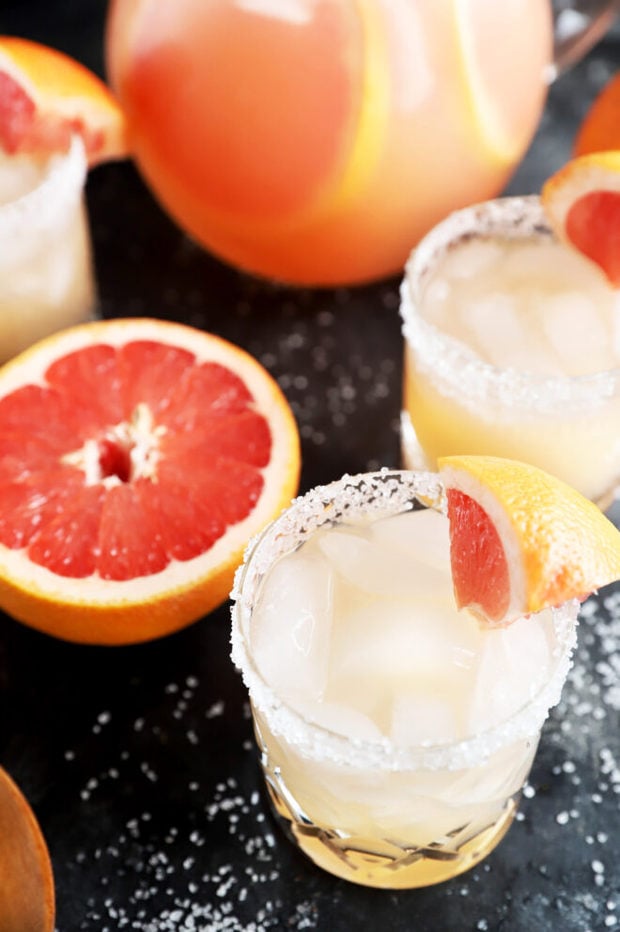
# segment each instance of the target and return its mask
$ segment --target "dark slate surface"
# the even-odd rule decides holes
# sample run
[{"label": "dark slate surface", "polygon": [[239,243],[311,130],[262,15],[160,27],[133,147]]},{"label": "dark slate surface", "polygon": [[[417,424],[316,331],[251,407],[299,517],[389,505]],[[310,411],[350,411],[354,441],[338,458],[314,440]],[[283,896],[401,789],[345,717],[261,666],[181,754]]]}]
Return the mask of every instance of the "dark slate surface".
[{"label": "dark slate surface", "polygon": [[[271,822],[262,792],[243,689],[228,660],[228,610],[226,606],[185,631],[157,643],[122,649],[98,649],[59,643],[2,617],[0,628],[0,759],[31,801],[49,844],[56,877],[59,932],[141,929],[145,932],[262,932],[266,930],[373,930],[545,932],[596,932],[620,926],[620,594],[611,591],[587,604],[576,662],[560,705],[548,721],[519,817],[503,844],[481,866],[453,881],[424,891],[389,893],[358,888],[323,874],[293,849]],[[350,471],[397,464],[401,348],[395,279],[362,289],[310,292],[259,283],[216,262],[187,241],[163,215],[129,163],[96,168],[87,183],[103,316],[146,315],[184,321],[217,333],[247,348],[277,377],[298,416],[303,443],[302,489]],[[517,194],[536,191],[545,177],[567,159],[576,126],[596,92],[620,63],[620,37],[616,29],[588,58],[554,85],[539,132],[510,189]],[[0,11],[0,29],[57,45],[101,73],[104,0],[4,0]]]}]

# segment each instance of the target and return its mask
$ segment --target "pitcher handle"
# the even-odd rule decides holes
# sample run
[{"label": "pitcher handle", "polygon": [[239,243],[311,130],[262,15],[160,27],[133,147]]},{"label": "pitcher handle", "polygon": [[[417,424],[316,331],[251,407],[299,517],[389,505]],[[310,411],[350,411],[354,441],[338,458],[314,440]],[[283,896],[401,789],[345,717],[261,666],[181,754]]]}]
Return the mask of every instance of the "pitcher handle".
[{"label": "pitcher handle", "polygon": [[549,82],[553,81],[564,71],[576,64],[609,29],[620,10],[620,0],[553,0],[554,32],[554,58],[549,71]]}]

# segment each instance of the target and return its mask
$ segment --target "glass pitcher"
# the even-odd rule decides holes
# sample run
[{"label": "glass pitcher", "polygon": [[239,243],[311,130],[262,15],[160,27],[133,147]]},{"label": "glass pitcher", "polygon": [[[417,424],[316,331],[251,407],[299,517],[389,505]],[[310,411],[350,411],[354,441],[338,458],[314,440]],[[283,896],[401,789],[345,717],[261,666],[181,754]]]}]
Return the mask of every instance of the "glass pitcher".
[{"label": "glass pitcher", "polygon": [[604,1],[554,5],[548,0],[225,0],[174,0],[112,0],[107,27],[107,71],[127,113],[136,162],[163,207],[192,237],[221,258],[252,273],[297,284],[334,285],[365,282],[399,272],[416,241],[450,210],[498,195],[523,156],[538,124],[550,78],[584,52],[609,24],[615,4]]}]

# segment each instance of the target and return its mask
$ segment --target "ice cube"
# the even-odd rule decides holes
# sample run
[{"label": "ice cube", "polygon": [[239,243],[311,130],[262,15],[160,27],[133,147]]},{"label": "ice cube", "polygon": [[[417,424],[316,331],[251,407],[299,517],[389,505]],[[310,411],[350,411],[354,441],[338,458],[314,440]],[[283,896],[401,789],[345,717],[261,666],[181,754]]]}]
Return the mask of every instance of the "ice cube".
[{"label": "ice cube", "polygon": [[327,682],[333,607],[333,575],[326,560],[318,553],[306,553],[303,548],[295,553],[284,556],[273,567],[264,581],[252,618],[251,645],[257,667],[267,682],[286,699],[296,694],[311,700],[322,696]]},{"label": "ice cube", "polygon": [[494,267],[503,254],[503,249],[500,243],[481,239],[462,243],[459,249],[454,249],[446,254],[441,269],[441,275],[447,279],[474,279],[479,276],[483,276],[486,272]]},{"label": "ice cube", "polygon": [[482,643],[469,711],[469,728],[471,733],[479,733],[500,724],[528,703],[539,691],[547,680],[550,673],[551,657],[550,639],[547,629],[551,623],[551,615],[547,614],[521,618],[504,628],[482,631]]},{"label": "ice cube", "polygon": [[338,690],[338,683],[357,682],[360,693],[366,693],[369,703],[372,689],[383,695],[393,695],[403,688],[406,692],[412,679],[447,676],[454,679],[470,670],[476,661],[479,631],[476,621],[465,613],[458,613],[439,599],[422,601],[384,600],[356,607],[338,619],[332,630],[332,652],[329,680],[330,693]]},{"label": "ice cube", "polygon": [[376,521],[371,526],[370,531],[372,538],[381,547],[385,547],[406,554],[411,564],[416,563],[435,568],[450,578],[450,552],[449,525],[447,516],[431,508],[407,512],[389,518]]},{"label": "ice cube", "polygon": [[556,354],[562,370],[570,375],[581,375],[612,368],[616,362],[610,345],[613,339],[610,321],[607,326],[598,312],[596,301],[583,293],[566,291],[556,295],[545,295],[541,300],[540,310],[544,335],[552,351]]},{"label": "ice cube", "polygon": [[428,691],[417,694],[402,694],[393,701],[390,733],[390,737],[395,744],[401,747],[413,747],[424,745],[448,743],[460,737],[458,710],[448,696],[431,695]]},{"label": "ice cube", "polygon": [[40,185],[43,178],[43,171],[39,162],[24,156],[0,156],[0,205],[12,202],[25,195]]},{"label": "ice cube", "polygon": [[519,370],[550,374],[558,370],[554,355],[544,351],[536,340],[532,339],[532,326],[528,315],[524,312],[523,301],[512,295],[499,292],[495,292],[475,297],[463,303],[460,309],[462,326],[469,335],[468,340],[482,359],[501,368],[511,367]]},{"label": "ice cube", "polygon": [[530,737],[516,742],[511,742],[505,747],[501,748],[478,766],[468,768],[453,774],[448,798],[455,804],[477,804],[497,800],[501,803],[521,788],[529,772],[538,742]]},{"label": "ice cube", "polygon": [[452,287],[449,282],[442,278],[437,278],[430,281],[425,290],[423,298],[423,313],[426,319],[437,328],[444,329],[449,325],[449,310],[452,297]]},{"label": "ice cube", "polygon": [[612,336],[612,345],[614,356],[614,366],[620,365],[620,294],[615,294],[610,308],[610,312]]},{"label": "ice cube", "polygon": [[295,698],[291,704],[303,717],[328,730],[354,740],[377,742],[383,740],[384,736],[379,728],[372,718],[350,705],[340,702],[326,701],[305,702]]},{"label": "ice cube", "polygon": [[430,565],[423,565],[397,548],[387,547],[384,541],[374,539],[371,532],[366,533],[354,528],[336,527],[317,538],[319,548],[341,578],[361,591],[379,596],[394,597],[429,597],[446,586],[445,575]]}]

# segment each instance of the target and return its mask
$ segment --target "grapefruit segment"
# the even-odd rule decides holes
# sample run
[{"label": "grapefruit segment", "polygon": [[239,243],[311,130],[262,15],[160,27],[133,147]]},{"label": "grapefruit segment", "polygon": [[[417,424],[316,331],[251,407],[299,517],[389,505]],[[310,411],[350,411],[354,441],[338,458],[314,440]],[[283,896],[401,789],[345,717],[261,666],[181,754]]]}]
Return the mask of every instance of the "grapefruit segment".
[{"label": "grapefruit segment", "polygon": [[264,369],[246,353],[214,336],[179,325],[145,319],[90,323],[50,337],[15,359],[0,372],[0,480],[0,606],[23,621],[63,638],[94,643],[127,643],[169,633],[205,614],[226,597],[247,540],[289,503],[296,491],[299,469],[299,439],[288,404]]},{"label": "grapefruit segment", "polygon": [[[386,147],[394,87],[394,78],[384,14],[375,0],[354,0],[348,3],[318,2],[276,11],[218,0],[198,6],[191,0],[182,0],[168,7],[139,0],[129,12],[126,3],[112,3],[107,28],[108,73],[125,111],[134,155],[161,203],[196,239],[221,254],[220,227],[243,253],[247,237],[262,240],[264,234],[287,237],[288,231],[338,215],[363,198]],[[199,61],[200,79],[184,84],[177,77],[193,56]]]},{"label": "grapefruit segment", "polygon": [[[351,4],[319,2],[291,11],[291,15],[218,0],[197,6],[187,0],[179,0],[173,6],[141,2],[135,5],[135,22],[117,2],[111,9],[108,31],[123,36],[118,45],[110,43],[109,72],[126,112],[133,145],[147,178],[159,177],[161,200],[170,207],[181,203],[188,212],[188,229],[201,233],[203,207],[245,218],[289,216],[311,204],[339,162],[353,130],[359,106],[361,39]],[[204,65],[197,80],[184,84],[177,79],[195,54]],[[178,144],[191,139],[192,145]]]},{"label": "grapefruit segment", "polygon": [[558,238],[577,250],[600,267],[613,287],[620,288],[620,151],[607,151],[581,156],[569,162],[545,182],[541,194],[542,203],[550,223]]},{"label": "grapefruit segment", "polygon": [[459,607],[469,607],[488,626],[505,625],[525,615],[558,605],[573,598],[583,599],[595,590],[620,578],[620,533],[595,505],[563,482],[539,469],[523,463],[489,456],[449,456],[438,459],[438,466],[446,489],[451,541],[451,561],[456,600]]},{"label": "grapefruit segment", "polygon": [[[458,607],[476,607],[479,612],[483,611],[491,619],[503,618],[508,609],[510,590],[508,564],[499,535],[489,516],[474,499],[455,489],[448,489],[447,494],[450,519],[452,559],[451,564],[455,592]],[[472,564],[479,567],[479,572],[474,575],[471,571]]]},{"label": "grapefruit segment", "polygon": [[124,116],[112,93],[98,77],[74,59],[48,46],[18,37],[0,36],[0,147],[10,155],[22,152],[44,154],[67,149],[72,134],[80,134],[83,140],[90,166],[109,159],[125,157],[127,153]]},{"label": "grapefruit segment", "polygon": [[612,285],[620,288],[620,191],[601,190],[589,192],[574,202],[568,211],[566,218],[566,234],[570,242],[581,252],[601,267]]}]

